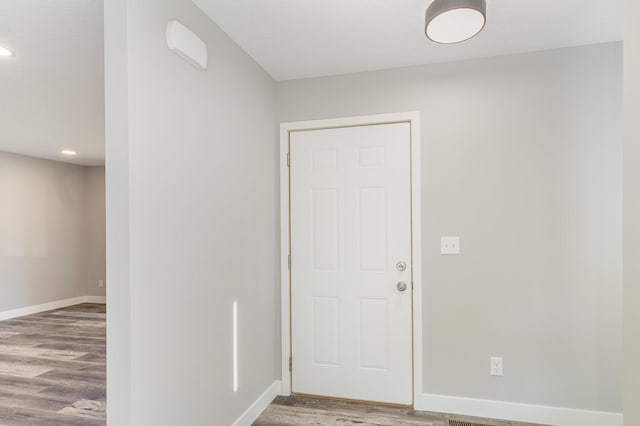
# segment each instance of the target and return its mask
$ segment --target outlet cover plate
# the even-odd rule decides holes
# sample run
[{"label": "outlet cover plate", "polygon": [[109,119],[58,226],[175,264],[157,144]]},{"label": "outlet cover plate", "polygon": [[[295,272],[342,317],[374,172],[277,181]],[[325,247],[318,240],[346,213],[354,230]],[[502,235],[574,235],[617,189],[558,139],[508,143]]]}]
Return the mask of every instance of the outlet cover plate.
[{"label": "outlet cover plate", "polygon": [[490,374],[493,376],[503,376],[503,358],[501,357],[491,357],[490,360]]},{"label": "outlet cover plate", "polygon": [[441,236],[441,254],[446,255],[455,255],[460,254],[460,237],[456,236]]}]

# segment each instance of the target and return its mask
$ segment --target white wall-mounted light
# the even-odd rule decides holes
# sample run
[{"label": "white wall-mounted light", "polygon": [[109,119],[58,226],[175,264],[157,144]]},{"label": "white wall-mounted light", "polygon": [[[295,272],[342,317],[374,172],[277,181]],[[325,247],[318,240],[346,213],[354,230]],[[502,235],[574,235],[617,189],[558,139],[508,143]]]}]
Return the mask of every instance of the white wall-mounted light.
[{"label": "white wall-mounted light", "polygon": [[484,28],[486,21],[486,0],[435,0],[427,7],[425,22],[425,33],[428,38],[436,43],[449,44],[461,42],[469,39],[475,36]]},{"label": "white wall-mounted light", "polygon": [[0,57],[11,57],[15,55],[14,52],[7,48],[3,46],[0,46]]},{"label": "white wall-mounted light", "polygon": [[207,68],[207,46],[198,36],[178,21],[172,20],[167,23],[166,30],[166,39],[169,49],[173,51],[191,64],[203,69]]},{"label": "white wall-mounted light", "polygon": [[66,149],[61,151],[61,154],[68,156],[76,156],[77,154],[77,152],[72,150],[66,150]]}]

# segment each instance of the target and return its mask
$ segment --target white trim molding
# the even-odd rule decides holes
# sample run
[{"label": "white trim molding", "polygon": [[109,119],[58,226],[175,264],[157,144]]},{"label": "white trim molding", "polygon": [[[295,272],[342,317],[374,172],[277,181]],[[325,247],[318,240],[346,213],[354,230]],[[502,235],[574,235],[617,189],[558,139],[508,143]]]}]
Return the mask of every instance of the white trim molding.
[{"label": "white trim molding", "polygon": [[67,307],[84,303],[97,303],[106,304],[106,298],[97,296],[81,296],[73,298],[55,301],[42,304],[24,307],[6,311],[0,313],[0,321],[6,320],[18,317],[35,314],[43,312]]},{"label": "white trim molding", "polygon": [[280,394],[282,385],[280,381],[278,380],[272,383],[232,425],[233,426],[250,426],[270,404],[276,396]]},{"label": "white trim molding", "polygon": [[106,304],[106,297],[104,296],[85,296],[85,299],[83,303]]},{"label": "white trim molding", "polygon": [[423,393],[423,376],[422,305],[422,266],[421,243],[421,194],[420,111],[365,116],[284,123],[280,124],[280,191],[281,207],[280,211],[281,247],[281,290],[282,388],[281,395],[291,395],[291,374],[289,370],[289,359],[291,352],[291,344],[290,327],[291,323],[290,308],[290,277],[288,259],[290,251],[289,228],[289,170],[287,162],[289,149],[289,132],[302,130],[404,122],[410,123],[411,135],[411,183],[412,213],[413,305],[413,391],[414,403]]},{"label": "white trim molding", "polygon": [[468,416],[544,424],[566,426],[623,426],[623,415],[619,413],[603,412],[578,409],[489,400],[429,394],[422,394],[415,402],[415,409],[419,410]]}]

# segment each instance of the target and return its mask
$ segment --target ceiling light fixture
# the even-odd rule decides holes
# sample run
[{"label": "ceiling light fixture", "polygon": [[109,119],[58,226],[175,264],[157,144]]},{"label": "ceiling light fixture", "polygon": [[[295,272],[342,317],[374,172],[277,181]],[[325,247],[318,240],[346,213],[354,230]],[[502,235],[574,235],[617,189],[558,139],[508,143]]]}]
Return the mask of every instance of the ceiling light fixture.
[{"label": "ceiling light fixture", "polygon": [[62,149],[61,154],[69,156],[76,156],[77,154],[77,152],[72,150],[63,150]]},{"label": "ceiling light fixture", "polygon": [[425,20],[425,34],[431,40],[437,43],[447,44],[458,43],[469,39],[475,36],[484,28],[486,21],[486,0],[434,0],[427,9]]},{"label": "ceiling light fixture", "polygon": [[3,46],[0,46],[0,57],[9,57],[14,56],[14,53],[10,50],[7,48]]}]

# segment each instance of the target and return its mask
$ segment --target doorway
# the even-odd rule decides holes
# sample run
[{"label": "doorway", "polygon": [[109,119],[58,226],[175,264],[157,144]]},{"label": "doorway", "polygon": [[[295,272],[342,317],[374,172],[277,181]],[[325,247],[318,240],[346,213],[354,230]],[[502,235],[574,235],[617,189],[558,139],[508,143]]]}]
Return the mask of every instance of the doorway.
[{"label": "doorway", "polygon": [[422,390],[421,302],[419,164],[419,113],[403,113],[283,124],[281,128],[281,151],[285,160],[281,166],[283,275],[282,286],[283,392],[406,405],[413,405],[414,392]]}]

